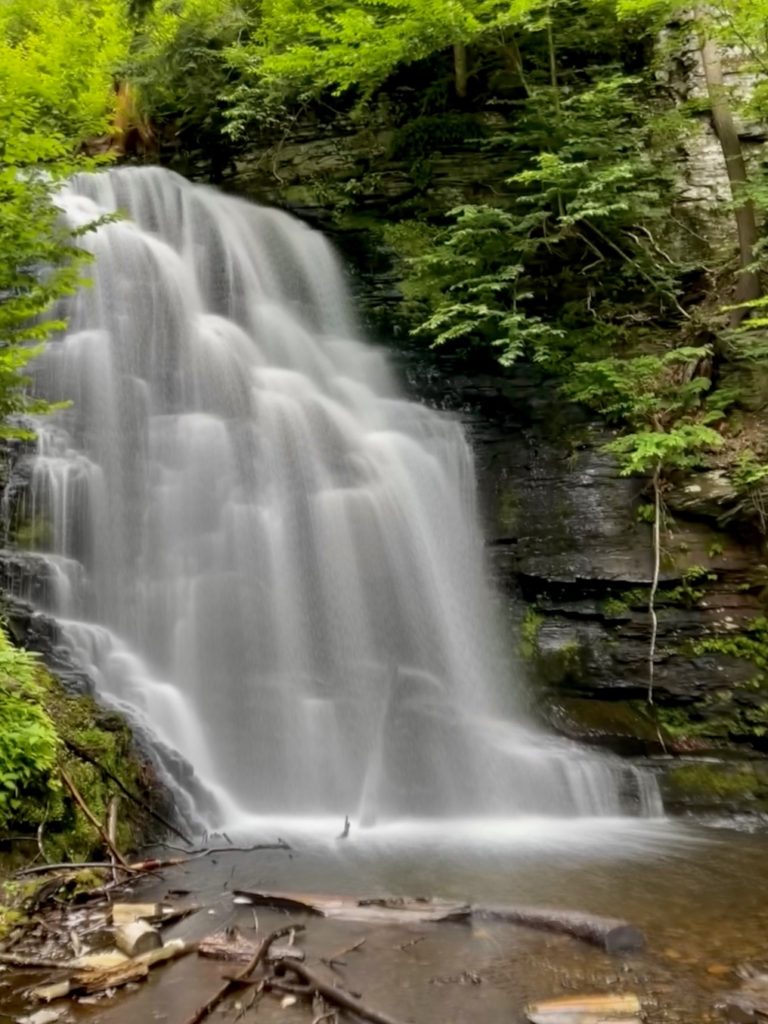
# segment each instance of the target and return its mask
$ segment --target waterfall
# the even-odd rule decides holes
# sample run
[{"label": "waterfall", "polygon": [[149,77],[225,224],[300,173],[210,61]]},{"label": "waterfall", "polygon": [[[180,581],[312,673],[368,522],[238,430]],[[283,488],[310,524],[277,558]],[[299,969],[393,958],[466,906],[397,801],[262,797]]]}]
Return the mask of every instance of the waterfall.
[{"label": "waterfall", "polygon": [[456,420],[401,398],[382,351],[360,342],[336,258],[323,236],[282,212],[252,205],[157,168],[128,168],[75,176],[59,202],[73,227],[118,212],[118,217],[81,238],[94,255],[91,284],[66,303],[67,332],[50,343],[33,371],[38,393],[72,405],[41,421],[26,505],[48,580],[45,600],[71,653],[88,672],[101,699],[123,711],[145,735],[201,820],[212,828],[275,815],[349,815],[365,823],[426,816],[615,815],[623,812],[622,791],[634,789],[641,814],[655,811],[653,784],[618,762],[540,733],[524,722],[484,575],[471,451]]}]

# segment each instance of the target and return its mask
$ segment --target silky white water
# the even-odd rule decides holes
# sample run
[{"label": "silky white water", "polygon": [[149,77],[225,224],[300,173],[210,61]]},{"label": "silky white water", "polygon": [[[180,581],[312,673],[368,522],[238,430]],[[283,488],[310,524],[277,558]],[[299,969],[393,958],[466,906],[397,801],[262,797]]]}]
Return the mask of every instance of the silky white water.
[{"label": "silky white water", "polygon": [[471,453],[458,422],[400,397],[382,352],[359,341],[337,261],[323,236],[285,214],[231,198],[156,167],[77,176],[60,197],[66,219],[77,226],[118,210],[123,218],[82,236],[94,256],[91,285],[67,303],[68,331],[50,344],[35,368],[36,391],[72,405],[41,422],[27,503],[50,582],[47,602],[73,655],[86,668],[102,698],[126,711],[150,741],[201,821],[217,827],[276,816],[351,817],[365,824],[420,817],[616,816],[631,802],[641,814],[659,811],[653,783],[633,770],[526,727],[516,707],[517,682],[503,654],[484,572]]}]

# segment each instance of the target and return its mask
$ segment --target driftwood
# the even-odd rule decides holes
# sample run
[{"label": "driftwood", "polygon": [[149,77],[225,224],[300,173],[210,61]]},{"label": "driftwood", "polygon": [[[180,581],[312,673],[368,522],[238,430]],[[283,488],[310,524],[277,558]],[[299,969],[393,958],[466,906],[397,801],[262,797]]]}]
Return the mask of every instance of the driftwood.
[{"label": "driftwood", "polygon": [[0,964],[6,965],[22,969],[28,969],[32,970],[43,969],[59,969],[67,966],[66,962],[58,961],[53,959],[7,953],[0,953]]},{"label": "driftwood", "polygon": [[[234,928],[223,932],[217,932],[200,941],[198,948],[198,954],[204,957],[233,962],[250,962],[258,950],[259,944],[253,940],[241,935],[238,929]],[[292,946],[277,946],[273,945],[264,958],[268,961],[272,961],[286,958],[304,960],[304,951]]]},{"label": "driftwood", "polygon": [[610,954],[642,951],[646,947],[643,933],[637,928],[624,920],[602,917],[574,911],[538,908],[525,906],[475,906],[472,912],[474,917],[487,920],[498,920],[533,928],[561,932],[601,947]]},{"label": "driftwood", "polygon": [[121,986],[135,980],[139,980],[147,975],[151,968],[161,963],[178,958],[192,952],[194,945],[186,943],[182,939],[177,939],[138,957],[129,960],[124,964],[98,971],[91,970],[74,975],[71,981],[71,993],[90,994]]},{"label": "driftwood", "polygon": [[345,956],[353,952],[359,951],[366,941],[365,936],[353,944],[340,950],[328,957],[321,958],[322,962],[333,969],[337,966],[346,966]]},{"label": "driftwood", "polygon": [[645,946],[645,938],[640,930],[624,920],[602,917],[574,911],[511,905],[475,906],[447,901],[396,897],[359,899],[345,896],[308,894],[297,892],[271,891],[267,892],[234,890],[236,901],[291,912],[344,920],[380,924],[437,923],[451,921],[467,921],[473,918],[499,920],[534,928],[560,932],[599,946],[611,954],[641,951]]},{"label": "driftwood", "polygon": [[[343,1010],[347,1010],[359,1017],[375,1024],[402,1024],[398,1020],[368,1006],[344,990],[326,982],[303,964],[283,961],[274,968],[277,979],[268,979],[266,985],[273,990],[299,995],[311,998],[316,994],[322,997],[324,1001]],[[301,980],[299,984],[283,980],[287,972],[291,972]]]},{"label": "driftwood", "polygon": [[127,923],[117,928],[115,934],[115,943],[118,949],[127,956],[133,958],[159,948],[163,945],[161,936],[158,930],[144,920],[138,919]]},{"label": "driftwood", "polygon": [[[119,796],[115,795],[110,800],[108,805],[106,823],[106,830],[111,849],[117,849],[117,819],[119,804]],[[113,853],[109,856],[112,864],[112,875],[114,883],[119,881],[116,859]]]},{"label": "driftwood", "polygon": [[224,983],[208,1001],[196,1010],[194,1014],[187,1020],[186,1024],[198,1024],[208,1016],[237,985],[248,981],[249,977],[266,958],[273,943],[278,939],[295,932],[304,930],[304,925],[292,925],[277,929],[267,935],[261,943],[253,956],[241,971],[229,978],[225,979]]},{"label": "driftwood", "polygon": [[[188,858],[197,858],[215,854],[235,852],[251,852],[261,850],[281,850],[290,851],[294,849],[283,839],[278,837],[275,843],[263,844],[255,844],[245,847],[230,845],[219,847],[213,847],[205,846],[186,850],[182,848],[168,844],[163,844],[163,848],[173,850],[183,854]],[[228,839],[229,837],[223,834]]]},{"label": "driftwood", "polygon": [[14,873],[14,877],[22,877],[55,872],[72,872],[82,870],[100,870],[111,871],[112,866],[110,862],[64,862],[49,864],[39,864],[20,869]]},{"label": "driftwood", "polygon": [[250,852],[268,850],[279,850],[292,851],[292,847],[283,840],[279,838],[276,843],[258,844],[247,847],[237,847],[231,846],[223,847],[201,848],[183,856],[160,859],[150,859],[134,863],[130,866],[134,871],[147,872],[177,866],[215,854],[238,852]]},{"label": "driftwood", "polygon": [[154,903],[116,903],[111,906],[110,919],[112,924],[117,927],[128,924],[135,921],[152,919],[162,917],[164,907],[160,904]]},{"label": "driftwood", "polygon": [[356,899],[352,897],[307,894],[290,892],[260,892],[235,890],[234,895],[239,902],[246,902],[253,905],[329,918],[368,923],[389,923],[394,924],[433,923],[468,920],[472,912],[471,905],[438,900],[394,898]]},{"label": "driftwood", "polygon": [[[152,858],[127,864],[123,859],[120,865],[120,870],[134,874],[148,873],[170,867],[180,866],[203,857],[224,852],[252,852],[260,850],[285,850],[289,852],[292,848],[280,838],[276,843],[258,844],[248,847],[223,847],[207,848],[193,851],[188,855],[163,859]],[[112,871],[112,862],[80,862],[33,865],[16,871],[14,877],[23,877],[38,874],[81,870],[86,869]],[[105,832],[94,816],[88,819],[99,829],[100,835]]]},{"label": "driftwood", "polygon": [[[38,999],[47,1002],[70,995],[88,995],[114,988],[120,987],[131,982],[143,980],[153,966],[185,955],[193,950],[195,946],[178,939],[142,955],[102,969],[79,969],[67,981],[59,982],[32,990],[31,995]],[[74,966],[60,963],[60,966]]]}]

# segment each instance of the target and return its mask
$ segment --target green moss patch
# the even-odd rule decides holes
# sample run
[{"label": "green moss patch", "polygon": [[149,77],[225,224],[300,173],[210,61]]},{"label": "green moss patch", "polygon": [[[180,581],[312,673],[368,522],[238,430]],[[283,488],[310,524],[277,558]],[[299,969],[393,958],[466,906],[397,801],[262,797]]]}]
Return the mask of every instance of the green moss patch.
[{"label": "green moss patch", "polygon": [[580,741],[599,744],[624,753],[642,753],[657,752],[661,747],[656,724],[645,702],[620,700],[612,701],[559,696],[550,710],[550,722],[559,731],[572,738]]},{"label": "green moss patch", "polygon": [[[0,629],[0,837],[0,860],[10,869],[40,854],[40,846],[49,861],[88,860],[102,856],[101,841],[96,829],[85,818],[62,783],[60,768],[64,768],[96,818],[105,821],[110,800],[121,791],[110,775],[116,777],[131,793],[144,794],[152,781],[151,773],[136,754],[130,729],[119,716],[100,707],[91,697],[68,694],[32,653],[14,646]],[[118,817],[118,846],[125,851],[137,847],[147,822],[137,814],[133,803],[123,799]]]},{"label": "green moss patch", "polygon": [[705,810],[726,809],[730,811],[768,811],[768,765],[762,762],[700,762],[674,765],[664,772],[660,780],[665,802],[671,806]]}]

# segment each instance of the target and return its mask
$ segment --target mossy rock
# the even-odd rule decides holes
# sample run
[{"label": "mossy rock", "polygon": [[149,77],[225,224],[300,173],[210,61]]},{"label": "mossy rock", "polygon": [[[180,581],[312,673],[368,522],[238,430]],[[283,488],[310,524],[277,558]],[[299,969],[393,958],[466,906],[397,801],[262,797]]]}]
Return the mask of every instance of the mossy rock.
[{"label": "mossy rock", "polygon": [[585,683],[589,677],[589,669],[587,663],[587,652],[583,645],[576,641],[555,644],[543,643],[540,637],[527,648],[521,645],[521,653],[530,661],[537,680],[545,686],[556,687]]},{"label": "mossy rock", "polygon": [[150,805],[156,788],[152,770],[136,749],[130,728],[118,714],[102,707],[91,696],[70,694],[41,664],[33,662],[34,684],[28,691],[26,700],[44,711],[48,725],[55,732],[55,757],[18,787],[9,819],[7,812],[4,830],[9,838],[0,838],[0,875],[19,866],[38,853],[38,828],[46,856],[51,861],[84,861],[101,858],[104,853],[100,836],[77,806],[63,782],[59,767],[63,768],[96,818],[105,822],[110,801],[116,796],[121,798],[118,817],[117,846],[124,851],[136,850],[150,835],[147,815],[124,795],[115,780]]},{"label": "mossy rock", "polygon": [[682,810],[744,812],[768,812],[768,763],[761,761],[702,761],[672,764],[662,772],[659,781],[666,806],[673,810]]},{"label": "mossy rock", "polygon": [[547,716],[552,727],[570,738],[583,742],[604,746],[621,753],[630,754],[657,753],[661,748],[658,730],[654,719],[645,703],[638,701],[609,701],[570,697],[559,695],[548,709]]}]

